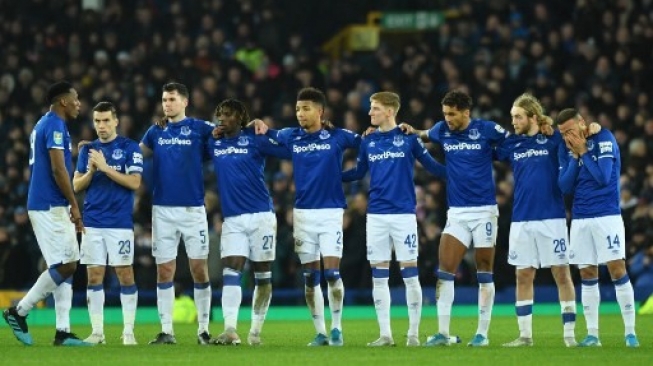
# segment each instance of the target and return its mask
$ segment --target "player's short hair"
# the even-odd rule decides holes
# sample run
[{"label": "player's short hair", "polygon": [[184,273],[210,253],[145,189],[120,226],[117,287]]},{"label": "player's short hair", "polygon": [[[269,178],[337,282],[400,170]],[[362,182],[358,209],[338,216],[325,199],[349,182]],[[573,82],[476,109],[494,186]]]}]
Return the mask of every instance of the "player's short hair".
[{"label": "player's short hair", "polygon": [[385,92],[379,92],[375,93],[370,96],[370,101],[375,101],[379,103],[385,107],[393,108],[396,116],[400,108],[401,103],[400,96],[396,93],[384,91]]},{"label": "player's short hair", "polygon": [[560,125],[573,118],[578,119],[579,115],[579,111],[573,108],[568,108],[559,112],[556,117],[555,122],[556,125]]},{"label": "player's short hair", "polygon": [[298,93],[297,97],[297,101],[310,101],[319,105],[324,108],[325,108],[327,104],[326,101],[326,97],[324,93],[320,90],[316,88],[312,87],[308,87],[301,89]]},{"label": "player's short hair", "polygon": [[250,119],[248,111],[244,103],[239,100],[230,98],[226,99],[219,103],[215,110],[214,116],[219,116],[225,109],[234,112],[237,116],[240,121],[240,125],[244,128],[248,123]]},{"label": "player's short hair", "polygon": [[117,118],[117,112],[115,106],[110,102],[106,101],[102,101],[93,107],[92,111],[95,112],[111,112],[113,118]]},{"label": "player's short hair", "polygon": [[66,81],[59,81],[49,86],[46,96],[48,103],[53,104],[62,96],[69,93],[74,87],[70,82]]},{"label": "player's short hair", "polygon": [[552,125],[553,122],[551,118],[544,113],[544,109],[540,101],[534,96],[528,93],[524,93],[515,99],[513,103],[514,106],[524,109],[526,116],[530,118],[535,117],[538,125],[543,125],[545,124]]},{"label": "player's short hair", "polygon": [[472,99],[467,93],[457,90],[453,90],[446,93],[441,102],[442,106],[454,107],[460,111],[467,110],[471,110],[473,104]]},{"label": "player's short hair", "polygon": [[162,90],[164,92],[172,92],[177,91],[177,93],[187,99],[189,99],[190,94],[189,93],[188,88],[184,84],[176,82],[170,82],[163,85]]}]

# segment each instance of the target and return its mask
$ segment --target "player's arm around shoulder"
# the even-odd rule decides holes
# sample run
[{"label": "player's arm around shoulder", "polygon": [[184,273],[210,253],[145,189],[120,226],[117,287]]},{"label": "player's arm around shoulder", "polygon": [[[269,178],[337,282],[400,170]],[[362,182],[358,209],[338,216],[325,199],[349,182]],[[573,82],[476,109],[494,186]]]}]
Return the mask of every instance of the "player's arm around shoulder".
[{"label": "player's arm around shoulder", "polygon": [[398,127],[406,134],[411,135],[415,135],[423,142],[430,142],[431,140],[429,136],[429,131],[431,130],[420,130],[416,129],[408,123],[403,122],[398,125]]}]

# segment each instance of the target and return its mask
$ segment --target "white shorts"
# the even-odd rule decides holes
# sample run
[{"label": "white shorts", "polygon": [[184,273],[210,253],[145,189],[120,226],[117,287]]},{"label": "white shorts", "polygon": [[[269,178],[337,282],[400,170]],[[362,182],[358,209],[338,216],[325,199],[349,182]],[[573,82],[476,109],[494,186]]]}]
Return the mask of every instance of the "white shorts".
[{"label": "white shorts", "polygon": [[498,226],[497,224],[498,218],[498,211],[495,204],[494,206],[485,206],[469,208],[450,208],[447,213],[448,217],[443,233],[453,236],[469,249],[473,245],[474,248],[491,248],[495,246]]},{"label": "white shorts", "polygon": [[208,225],[206,215],[206,211],[204,206],[189,207],[181,207],[159,206],[153,206],[152,219],[153,225],[152,229],[153,241],[152,252],[157,264],[169,262],[177,257],[179,241],[181,239],[184,241],[187,254],[189,259],[206,259],[208,256],[209,248]]},{"label": "white shorts", "polygon": [[625,231],[622,217],[619,215],[612,215],[595,218],[581,219],[573,219],[571,225],[569,261],[571,264],[584,265],[595,265],[604,264],[611,261],[625,259]]},{"label": "white shorts", "polygon": [[418,250],[419,241],[417,228],[416,214],[367,214],[366,231],[367,253],[367,259],[371,262],[378,262],[391,260],[393,249],[395,253],[398,262],[417,261],[419,249]]},{"label": "white shorts", "polygon": [[295,251],[298,255],[302,264],[320,260],[320,254],[324,257],[342,257],[343,238],[342,231],[344,210],[340,208],[331,208],[327,209],[293,209]]},{"label": "white shorts", "polygon": [[276,216],[273,212],[260,212],[258,213],[244,214],[225,218],[222,228],[221,240],[220,244],[221,248],[221,257],[237,256],[244,257],[256,262],[266,262],[275,260],[275,252],[277,221]]},{"label": "white shorts", "polygon": [[53,207],[48,210],[29,210],[28,214],[39,246],[46,263],[50,267],[54,265],[75,262],[79,260],[79,246],[74,225],[70,220],[69,207]]},{"label": "white shorts", "polygon": [[508,263],[514,266],[521,267],[544,268],[555,266],[567,265],[569,263],[567,254],[569,245],[567,226],[566,219],[560,218],[558,219],[550,219],[538,221],[513,222],[510,227],[509,246]]},{"label": "white shorts", "polygon": [[90,265],[98,265],[123,266],[128,266],[133,264],[134,252],[134,233],[132,229],[92,228],[85,228],[86,233],[82,235],[82,242],[80,252],[80,263]]}]

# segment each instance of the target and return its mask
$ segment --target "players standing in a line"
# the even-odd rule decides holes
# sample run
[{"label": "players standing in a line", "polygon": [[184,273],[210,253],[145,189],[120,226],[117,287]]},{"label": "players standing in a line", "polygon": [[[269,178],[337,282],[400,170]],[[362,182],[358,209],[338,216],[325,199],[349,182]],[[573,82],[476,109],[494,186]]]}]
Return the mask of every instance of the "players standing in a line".
[{"label": "players standing in a line", "polygon": [[431,157],[418,137],[414,135],[406,135],[397,127],[396,116],[400,107],[400,99],[397,94],[389,92],[379,92],[370,97],[371,104],[369,113],[372,126],[378,127],[376,131],[366,136],[361,143],[356,167],[343,173],[343,181],[361,180],[369,169],[370,173],[369,200],[366,225],[367,245],[367,258],[371,263],[373,278],[373,297],[381,336],[367,346],[394,346],[390,320],[391,298],[388,283],[393,250],[401,268],[401,272],[406,288],[406,299],[408,307],[409,327],[407,334],[407,346],[419,346],[419,328],[422,305],[422,290],[419,282],[417,264],[419,242],[415,210],[416,204],[415,187],[413,179],[415,158],[430,172],[439,177],[446,177],[445,168]]},{"label": "players standing in a line", "polygon": [[124,324],[122,339],[123,345],[137,345],[134,335],[134,324],[138,295],[133,273],[134,243],[133,218],[134,192],[140,186],[143,167],[143,157],[137,142],[117,135],[118,120],[115,108],[110,102],[100,102],[93,109],[93,125],[99,138],[81,148],[73,181],[74,192],[86,191],[83,215],[87,230],[82,237],[80,264],[87,264],[88,283],[87,288],[87,302],[93,333],[84,341],[95,344],[102,344],[106,342],[103,328],[104,294],[103,281],[107,262],[114,268],[120,284],[120,295]]},{"label": "players standing in a line", "polygon": [[541,103],[530,94],[523,94],[516,99],[510,111],[515,132],[496,148],[499,160],[510,162],[513,170],[515,187],[512,220],[510,231],[508,263],[516,267],[517,286],[515,306],[520,334],[518,338],[503,345],[509,347],[533,346],[532,323],[532,311],[534,295],[533,281],[538,268],[550,268],[557,285],[562,316],[564,344],[569,347],[576,345],[574,332],[576,313],[575,292],[569,269],[567,251],[569,244],[563,195],[558,186],[558,147],[564,143],[560,134],[557,130],[550,136],[543,135],[540,131],[543,125],[552,125],[552,119],[545,115]]},{"label": "players standing in a line", "polygon": [[215,126],[209,122],[185,116],[185,110],[188,104],[189,92],[185,85],[173,82],[163,85],[162,103],[166,127],[151,126],[140,143],[141,149],[146,156],[152,155],[154,176],[152,221],[153,241],[152,251],[157,263],[157,305],[162,326],[162,330],[149,344],[172,344],[176,343],[173,331],[172,314],[175,297],[173,283],[176,266],[176,258],[180,238],[184,241],[194,283],[194,299],[198,314],[198,344],[209,344],[210,336],[208,328],[212,293],[208,275],[207,259],[209,250],[207,217],[204,205],[203,162],[207,140]]},{"label": "players standing in a line", "polygon": [[29,163],[31,172],[27,203],[28,213],[40,248],[48,268],[15,307],[10,307],[3,312],[3,317],[9,325],[17,339],[25,345],[30,345],[34,342],[28,331],[26,320],[27,315],[36,304],[52,293],[55,301],[56,323],[54,345],[72,346],[91,345],[78,339],[70,330],[70,309],[72,305],[72,277],[76,269],[79,258],[79,248],[75,232],[83,232],[84,228],[81,214],[73,190],[71,179],[73,171],[70,136],[66,124],[79,116],[80,104],[77,92],[69,82],[61,81],[50,86],[47,93],[47,100],[51,104],[50,109],[36,124],[30,136],[30,152]]},{"label": "players standing in a line", "polygon": [[[360,144],[360,136],[348,130],[339,128],[325,127],[322,121],[326,100],[324,93],[314,88],[304,88],[297,93],[296,114],[300,127],[283,129],[279,131],[271,130],[260,120],[256,123],[257,134],[264,134],[290,149],[292,153],[294,182],[296,187],[295,207],[293,213],[295,248],[303,267],[305,279],[305,296],[317,334],[308,346],[343,345],[341,318],[344,295],[344,288],[339,271],[343,240],[342,234],[344,210],[346,203],[341,181],[343,153],[346,148],[357,148]],[[324,316],[324,300],[320,284],[321,280],[320,260],[321,256],[324,264],[324,275],[328,284],[328,296],[332,319],[331,333],[327,338]]]},{"label": "players standing in a line", "polygon": [[455,274],[468,248],[474,243],[479,289],[479,321],[476,333],[468,346],[485,346],[489,344],[488,333],[495,294],[493,271],[498,212],[496,201],[494,180],[492,172],[492,150],[494,145],[503,141],[509,134],[495,122],[478,119],[471,119],[470,112],[472,105],[471,97],[462,91],[450,91],[444,97],[441,102],[445,120],[437,123],[428,131],[416,131],[411,126],[404,124],[399,125],[409,133],[418,133],[422,140],[440,143],[444,152],[447,175],[448,219],[439,245],[439,262],[437,292],[437,303],[439,326],[439,332],[427,340],[426,346],[448,345],[451,311],[454,298],[454,282]]},{"label": "players standing in a line", "polygon": [[606,264],[614,285],[625,327],[625,342],[627,347],[638,347],[639,343],[635,331],[635,306],[633,289],[625,265],[625,238],[624,227],[620,206],[620,174],[621,164],[619,147],[613,134],[605,128],[595,135],[589,136],[587,124],[576,109],[565,109],[558,114],[556,121],[567,146],[560,146],[560,187],[564,193],[573,193],[572,220],[571,224],[569,262],[579,266],[582,281],[581,294],[588,334],[578,345],[583,347],[600,346],[599,333],[599,313],[600,295],[598,283],[598,265]]},{"label": "players standing in a line", "polygon": [[254,134],[253,130],[244,128],[249,121],[249,115],[244,104],[236,99],[227,99],[219,104],[214,114],[219,121],[224,136],[220,139],[209,138],[208,152],[212,157],[224,220],[221,237],[221,256],[223,263],[223,280],[222,307],[224,319],[224,332],[215,339],[215,343],[221,345],[236,345],[242,343],[236,331],[238,315],[242,299],[241,278],[242,270],[247,259],[251,260],[254,271],[255,287],[252,302],[252,324],[247,338],[250,345],[261,345],[260,333],[269,307],[272,294],[272,263],[275,259],[277,222],[270,195],[264,180],[265,156],[273,156],[290,159],[291,155],[286,147],[272,142],[268,137]]}]

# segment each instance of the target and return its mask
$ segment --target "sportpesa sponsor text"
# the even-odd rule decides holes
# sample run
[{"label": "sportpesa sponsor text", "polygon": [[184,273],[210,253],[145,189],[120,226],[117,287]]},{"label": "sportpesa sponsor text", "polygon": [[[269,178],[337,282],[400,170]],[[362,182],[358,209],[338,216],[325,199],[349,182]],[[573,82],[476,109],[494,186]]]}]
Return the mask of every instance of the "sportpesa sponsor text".
[{"label": "sportpesa sponsor text", "polygon": [[527,158],[539,156],[548,156],[550,151],[546,150],[540,150],[530,149],[528,150],[520,153],[516,152],[513,154],[513,160],[517,161],[518,160],[525,158]]},{"label": "sportpesa sponsor text", "polygon": [[293,148],[293,153],[297,153],[310,152],[324,150],[330,150],[332,145],[328,144],[322,144],[313,143],[306,145],[302,146],[294,145]]}]

